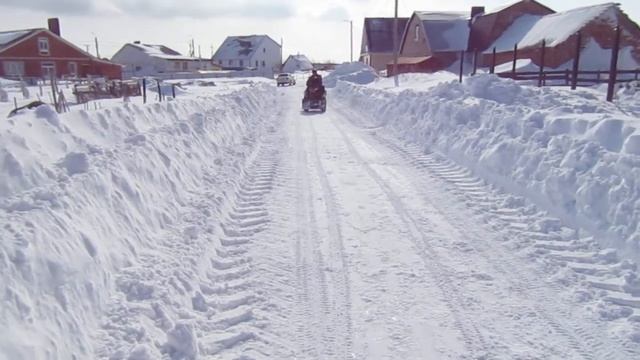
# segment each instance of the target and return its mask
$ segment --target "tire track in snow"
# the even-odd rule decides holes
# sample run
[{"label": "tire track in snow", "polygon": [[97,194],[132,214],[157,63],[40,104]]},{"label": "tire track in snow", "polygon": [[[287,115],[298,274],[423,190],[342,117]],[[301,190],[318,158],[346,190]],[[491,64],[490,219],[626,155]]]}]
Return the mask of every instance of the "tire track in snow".
[{"label": "tire track in snow", "polygon": [[351,298],[348,261],[345,251],[340,221],[338,217],[339,212],[334,194],[330,184],[320,157],[316,131],[312,122],[307,122],[310,128],[311,134],[311,145],[314,155],[316,170],[320,180],[328,223],[329,236],[331,252],[330,257],[333,259],[338,259],[338,269],[331,269],[337,281],[336,286],[337,295],[332,298],[335,302],[333,305],[332,317],[333,327],[330,331],[334,346],[337,350],[337,355],[341,358],[352,358],[353,334],[351,316]]},{"label": "tire track in snow", "polygon": [[303,347],[302,352],[313,358],[322,358],[331,347],[331,343],[327,337],[327,329],[330,325],[326,317],[330,311],[328,304],[328,288],[324,271],[324,261],[319,248],[319,239],[315,212],[311,193],[311,183],[309,179],[309,171],[306,151],[304,149],[300,127],[300,122],[295,122],[295,134],[297,155],[295,160],[296,166],[296,208],[297,220],[296,243],[296,262],[299,306],[302,307],[300,317],[301,321],[298,326],[298,332],[305,335],[298,341]]},{"label": "tire track in snow", "polygon": [[470,358],[477,359],[489,358],[491,348],[486,341],[475,323],[461,316],[465,302],[464,298],[455,287],[455,283],[449,274],[455,273],[454,271],[439,261],[434,250],[430,244],[429,235],[423,231],[419,221],[412,216],[404,206],[401,199],[392,189],[371,167],[361,156],[355,148],[340,126],[332,122],[337,131],[353,157],[359,164],[379,186],[384,193],[409,232],[412,241],[417,248],[425,266],[430,274],[436,279],[438,285],[445,295],[445,299],[453,317],[457,329],[462,335]]},{"label": "tire track in snow", "polygon": [[[637,345],[624,341],[625,349],[620,349],[619,345],[593,335],[593,328],[587,330],[581,321],[572,322],[569,328],[557,321],[559,313],[562,319],[571,319],[572,315],[561,308],[555,307],[553,315],[549,313],[548,307],[557,303],[556,299],[550,297],[548,291],[540,291],[545,288],[549,288],[555,293],[562,293],[563,289],[555,282],[546,282],[542,285],[536,285],[540,280],[530,277],[524,277],[525,273],[514,271],[519,265],[512,260],[510,254],[501,251],[501,256],[492,255],[494,259],[491,263],[496,271],[502,274],[521,277],[518,281],[510,280],[510,276],[503,277],[510,281],[511,287],[527,297],[532,297],[541,301],[534,303],[534,311],[543,318],[555,332],[565,338],[575,352],[585,359],[625,359],[638,356]],[[501,227],[508,228],[508,236],[517,237],[528,236],[548,240],[550,235],[544,232],[524,232],[529,231],[525,225],[534,223],[542,219],[533,215],[521,214],[514,212],[497,211],[493,206],[499,202],[494,192],[476,178],[467,170],[443,161],[430,154],[425,154],[418,148],[409,146],[402,147],[391,141],[381,137],[375,138],[395,152],[422,172],[424,176],[437,176],[441,179],[456,186],[457,195],[465,197],[470,200],[468,204],[480,208],[483,213],[491,212],[493,219],[500,221]],[[492,256],[485,251],[481,251],[478,246],[478,242],[487,244],[484,238],[476,236],[471,236],[475,241],[470,242],[475,251],[484,256]],[[567,242],[557,233],[555,240],[559,242]],[[544,243],[544,240],[532,240],[534,244]],[[586,246],[577,244],[575,250],[580,250]],[[457,227],[463,233],[468,233],[463,227]],[[598,328],[598,332],[603,332],[603,328]],[[514,225],[514,220],[520,221]],[[545,304],[544,308],[539,304]]]}]

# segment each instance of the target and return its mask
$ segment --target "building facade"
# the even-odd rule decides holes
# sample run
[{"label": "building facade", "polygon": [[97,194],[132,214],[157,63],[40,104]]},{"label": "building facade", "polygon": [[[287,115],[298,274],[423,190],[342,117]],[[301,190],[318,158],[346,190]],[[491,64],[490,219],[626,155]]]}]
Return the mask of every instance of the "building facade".
[{"label": "building facade", "polygon": [[363,30],[361,52],[359,61],[364,63],[372,67],[378,71],[386,70],[387,64],[394,60],[394,45],[399,47],[403,35],[409,18],[398,18],[397,23],[396,38],[394,43],[394,28],[395,18],[365,18],[363,26]]},{"label": "building facade", "polygon": [[257,74],[263,76],[272,77],[275,73],[279,72],[282,66],[282,48],[278,43],[266,35],[252,35],[248,36],[233,36],[227,37],[223,43],[218,49],[213,57],[213,63],[220,66],[224,69],[233,70],[252,70]]},{"label": "building facade", "polygon": [[100,59],[84,51],[61,37],[59,31],[60,27],[57,19],[50,19],[50,29],[32,29],[0,32],[0,77],[16,79],[48,79],[53,76],[57,78],[66,77],[104,77],[110,79],[122,79],[122,67],[107,60]]},{"label": "building facade", "polygon": [[125,44],[110,60],[124,66],[124,77],[129,78],[139,76],[152,76],[164,74],[193,73],[201,71],[206,71],[219,70],[220,68],[212,63],[211,59],[183,56],[178,52],[163,45],[144,44],[138,41]]}]

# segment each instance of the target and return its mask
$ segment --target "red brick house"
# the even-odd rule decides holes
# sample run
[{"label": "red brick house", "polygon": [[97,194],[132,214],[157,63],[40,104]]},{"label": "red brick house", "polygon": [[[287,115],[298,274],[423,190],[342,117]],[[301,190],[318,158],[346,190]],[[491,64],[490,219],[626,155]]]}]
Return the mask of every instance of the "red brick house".
[{"label": "red brick house", "polygon": [[[434,72],[450,68],[460,57],[461,51],[467,51],[467,56],[464,60],[469,68],[472,59],[471,52],[478,51],[480,55],[478,59],[480,67],[490,67],[493,58],[492,51],[496,47],[496,65],[512,62],[514,55],[514,44],[518,44],[517,58],[526,60],[535,69],[541,63],[541,41],[545,41],[545,68],[564,70],[570,68],[576,52],[577,32],[581,34],[581,70],[604,70],[608,68],[615,35],[614,28],[619,25],[622,29],[620,58],[618,64],[619,69],[633,70],[640,67],[640,27],[627,16],[615,2],[578,8],[558,13],[534,0],[521,0],[486,13],[483,7],[473,7],[470,13],[414,12],[405,29],[401,43],[399,72]],[[393,66],[387,63],[388,73],[392,73]]]},{"label": "red brick house", "polygon": [[[580,69],[595,70],[605,70],[609,67],[610,51],[613,47],[615,34],[614,29],[618,25],[622,28],[619,63],[619,68],[632,70],[640,66],[640,28],[614,3],[609,3],[578,8],[563,12],[543,15],[544,11],[541,6],[536,7],[532,6],[533,1],[524,0],[516,4],[526,3],[528,11],[521,12],[516,17],[508,11],[502,14],[498,13],[494,15],[502,25],[509,23],[507,27],[501,26],[500,31],[492,31],[492,36],[488,37],[477,36],[476,47],[483,50],[481,65],[490,66],[493,57],[492,52],[496,47],[496,64],[512,62],[514,54],[514,44],[518,45],[517,59],[530,59],[534,65],[539,66],[541,62],[541,44],[545,40],[545,67],[553,69],[568,69],[574,58],[578,40],[577,33],[581,33],[582,60]],[[472,31],[482,33],[487,27],[481,23],[481,18],[474,26]]]},{"label": "red brick house", "polygon": [[59,24],[57,19],[49,19],[49,29],[42,28],[0,32],[0,77],[11,78],[49,78],[52,74],[59,78],[63,76],[70,77],[78,77],[99,76],[111,79],[122,79],[122,66],[108,61],[97,58],[79,48],[61,37]]},{"label": "red brick house", "polygon": [[[382,71],[386,69],[387,63],[392,62],[394,58],[394,30],[393,30],[395,18],[365,18],[364,20],[361,53],[359,61],[364,63],[372,67],[378,71]],[[396,44],[399,45],[407,23],[409,18],[398,18],[397,27],[397,35]]]},{"label": "red brick house", "polygon": [[510,28],[515,20],[525,15],[539,17],[555,13],[555,11],[534,0],[521,0],[509,5],[503,6],[487,13],[483,12],[480,16],[475,17],[472,24],[469,45],[469,50],[483,50],[488,48]]},{"label": "red brick house", "polygon": [[[461,51],[466,51],[468,47],[470,13],[462,12],[429,12],[415,11],[411,17],[404,32],[400,48],[400,56],[398,68],[398,73],[413,72],[433,72],[445,69],[459,59]],[[388,74],[393,74],[393,64],[387,64]]]}]

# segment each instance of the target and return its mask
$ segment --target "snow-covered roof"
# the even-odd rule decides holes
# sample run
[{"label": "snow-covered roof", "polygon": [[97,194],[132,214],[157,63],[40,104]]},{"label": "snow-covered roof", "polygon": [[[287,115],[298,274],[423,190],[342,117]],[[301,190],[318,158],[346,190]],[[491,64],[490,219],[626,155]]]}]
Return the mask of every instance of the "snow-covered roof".
[{"label": "snow-covered roof", "polygon": [[550,8],[544,5],[537,1],[533,0],[520,0],[515,2],[514,2],[500,6],[491,9],[485,12],[483,15],[489,15],[498,13],[502,11],[510,8],[515,5],[523,2],[534,3],[542,7],[547,9],[551,12],[555,12]]},{"label": "snow-covered roof", "polygon": [[196,58],[182,55],[178,52],[170,48],[163,45],[146,44],[138,43],[131,43],[129,45],[134,47],[143,51],[147,54],[152,57],[170,60],[199,60]]},{"label": "snow-covered roof", "polygon": [[[367,52],[382,53],[389,53],[393,52],[393,32],[394,18],[365,18],[364,23],[364,30],[367,36]],[[409,19],[407,18],[398,18],[397,33],[398,43],[399,45]]]},{"label": "snow-covered roof", "polygon": [[35,31],[41,29],[25,29],[27,30],[8,31],[0,32],[0,49],[21,38],[28,35]]},{"label": "snow-covered roof", "polygon": [[567,11],[545,16],[539,20],[519,43],[520,48],[538,45],[544,39],[546,42],[547,46],[555,46],[561,43],[578,31],[588,23],[597,18],[602,18],[611,22],[614,26],[617,22],[616,11],[618,6],[614,3],[608,3],[597,5],[578,8]]},{"label": "snow-covered roof", "polygon": [[497,52],[501,52],[510,50],[525,37],[543,16],[526,14],[517,18],[512,24],[494,43],[489,46],[486,52],[491,52],[495,46]]},{"label": "snow-covered roof", "polygon": [[215,60],[224,59],[250,59],[259,47],[261,43],[268,40],[278,44],[267,35],[250,35],[248,36],[228,36],[223,43],[218,49],[213,57]]},{"label": "snow-covered roof", "polygon": [[518,47],[522,48],[534,46],[539,46],[543,39],[548,47],[552,47],[561,43],[577,32],[590,22],[596,19],[601,19],[614,25],[617,23],[617,5],[614,3],[605,3],[605,4],[583,7],[544,16],[523,15],[516,19],[512,24],[486,51],[491,51],[494,45],[498,51],[506,51],[513,48],[514,44],[518,43]]},{"label": "snow-covered roof", "polygon": [[285,62],[283,66],[283,71],[288,72],[303,71],[307,71],[313,69],[313,65],[309,59],[304,55],[299,54],[297,55],[290,55]]},{"label": "snow-covered roof", "polygon": [[470,12],[416,12],[416,16],[422,21],[430,47],[434,51],[459,51],[466,50],[468,46],[468,41],[470,32],[469,25]]}]

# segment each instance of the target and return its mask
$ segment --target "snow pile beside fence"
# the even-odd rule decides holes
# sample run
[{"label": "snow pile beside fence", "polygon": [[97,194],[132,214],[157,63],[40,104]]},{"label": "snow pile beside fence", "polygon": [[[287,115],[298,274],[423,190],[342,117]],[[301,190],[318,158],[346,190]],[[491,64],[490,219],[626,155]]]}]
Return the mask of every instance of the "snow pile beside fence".
[{"label": "snow pile beside fence", "polygon": [[338,66],[324,80],[324,85],[329,88],[332,88],[336,86],[338,82],[343,81],[358,84],[368,84],[376,80],[378,77],[376,70],[365,64],[358,62],[354,62],[352,63],[345,63]]},{"label": "snow pile beside fence", "polygon": [[[604,247],[616,247],[624,257],[640,261],[640,169],[640,134],[637,117],[626,115],[614,105],[601,101],[601,95],[587,89],[572,92],[568,90],[522,86],[511,80],[500,79],[492,75],[482,75],[465,79],[463,84],[453,81],[433,86],[428,89],[409,89],[398,93],[340,82],[336,90],[338,95],[364,115],[358,119],[370,118],[377,122],[366,126],[380,126],[402,140],[423,144],[425,149],[443,153],[456,162],[469,168],[488,181],[525,197],[576,227],[586,229],[597,236]],[[633,101],[633,97],[626,97],[626,101]]]},{"label": "snow pile beside fence", "polygon": [[[186,97],[178,100],[146,105],[124,104],[119,107],[92,112],[80,111],[59,115],[46,105],[1,123],[0,138],[0,289],[3,299],[0,321],[5,330],[0,341],[0,353],[11,359],[88,359],[96,356],[91,346],[109,298],[118,292],[131,299],[144,298],[153,288],[145,285],[145,278],[129,284],[115,282],[117,270],[139,266],[139,258],[149,257],[160,262],[166,243],[183,241],[178,234],[191,232],[182,228],[185,209],[196,200],[193,194],[209,193],[212,204],[221,204],[254,151],[255,141],[265,129],[265,119],[275,112],[275,93],[270,85],[255,85],[231,93],[217,96]],[[133,337],[143,335],[147,326],[141,323],[138,329],[123,329]],[[110,349],[105,359],[119,349]]]}]

